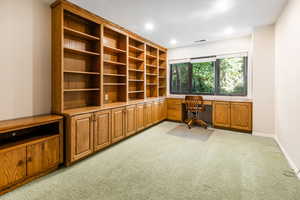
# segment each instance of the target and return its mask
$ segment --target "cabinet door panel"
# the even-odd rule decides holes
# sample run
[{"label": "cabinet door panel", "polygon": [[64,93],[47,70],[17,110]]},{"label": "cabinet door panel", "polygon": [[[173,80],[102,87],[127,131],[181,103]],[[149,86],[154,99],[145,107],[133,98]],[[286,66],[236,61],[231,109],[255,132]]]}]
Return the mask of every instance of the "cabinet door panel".
[{"label": "cabinet door panel", "polygon": [[214,126],[225,127],[225,128],[230,127],[230,102],[223,102],[217,101],[214,103],[213,114],[213,122]]},{"label": "cabinet door panel", "polygon": [[105,110],[107,111],[102,111],[95,113],[95,119],[96,119],[94,127],[95,127],[94,134],[94,148],[95,150],[99,150],[111,144],[111,110]]},{"label": "cabinet door panel", "polygon": [[144,109],[144,126],[145,128],[151,126],[152,122],[152,103],[146,103]]},{"label": "cabinet door panel", "polygon": [[123,108],[112,109],[112,143],[116,142],[124,138],[125,137],[126,127],[126,122],[125,124],[126,118],[126,110],[127,109]]},{"label": "cabinet door panel", "polygon": [[178,121],[182,121],[182,100],[180,99],[168,99],[167,102],[167,118],[170,120]]},{"label": "cabinet door panel", "polygon": [[129,106],[126,108],[127,126],[126,136],[129,136],[134,134],[135,132],[136,134],[136,105],[132,105],[134,106]]},{"label": "cabinet door panel", "polygon": [[143,130],[144,128],[144,104],[139,104],[137,105],[136,118],[136,122],[137,128],[136,126],[137,131]]},{"label": "cabinet door panel", "polygon": [[252,104],[250,103],[244,103],[236,102],[232,102],[231,105],[231,128],[248,131],[251,131],[252,129]]},{"label": "cabinet door panel", "polygon": [[28,176],[32,176],[51,168],[59,164],[59,136],[55,136],[54,138],[48,139],[42,142],[41,142],[27,146],[27,174]]},{"label": "cabinet door panel", "polygon": [[0,189],[8,186],[21,180],[26,177],[26,147],[19,147],[21,148],[17,148],[9,150],[0,151],[0,161],[1,165],[0,170]]},{"label": "cabinet door panel", "polygon": [[93,125],[92,114],[86,114],[82,115],[76,116],[71,119],[71,153],[72,161],[74,161],[86,156],[92,153],[93,151]]}]

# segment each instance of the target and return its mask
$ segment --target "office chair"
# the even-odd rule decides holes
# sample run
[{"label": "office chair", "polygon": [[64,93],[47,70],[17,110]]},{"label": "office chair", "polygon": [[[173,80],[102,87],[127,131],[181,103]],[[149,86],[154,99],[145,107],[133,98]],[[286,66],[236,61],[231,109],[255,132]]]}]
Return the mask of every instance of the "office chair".
[{"label": "office chair", "polygon": [[199,119],[199,115],[200,113],[205,111],[205,108],[203,104],[203,97],[201,96],[186,96],[185,98],[185,102],[184,102],[187,114],[187,118],[185,121],[185,122],[190,130],[192,126],[195,123],[205,128],[205,130],[208,126],[208,124],[204,121]]}]

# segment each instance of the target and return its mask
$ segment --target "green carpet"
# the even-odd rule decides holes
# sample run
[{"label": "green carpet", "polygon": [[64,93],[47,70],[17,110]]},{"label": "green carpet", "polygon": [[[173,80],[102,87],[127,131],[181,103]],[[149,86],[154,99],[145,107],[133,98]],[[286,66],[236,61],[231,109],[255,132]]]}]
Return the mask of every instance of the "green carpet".
[{"label": "green carpet", "polygon": [[199,129],[199,134],[206,134],[197,138],[193,129],[193,136],[189,137],[188,132],[181,133],[178,129],[182,125],[171,122],[164,122],[101,152],[68,168],[64,168],[30,183],[8,194],[1,196],[0,200],[300,200],[300,182],[291,171],[286,160],[274,140],[267,138],[258,137],[221,130],[204,132]]}]

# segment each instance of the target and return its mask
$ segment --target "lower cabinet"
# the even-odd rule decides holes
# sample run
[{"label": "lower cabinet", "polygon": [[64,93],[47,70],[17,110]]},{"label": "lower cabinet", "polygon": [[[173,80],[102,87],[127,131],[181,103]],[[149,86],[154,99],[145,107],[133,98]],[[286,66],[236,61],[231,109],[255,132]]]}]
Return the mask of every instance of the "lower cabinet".
[{"label": "lower cabinet", "polygon": [[152,104],[154,103],[150,102],[147,102],[149,103],[145,103],[144,108],[144,127],[146,128],[152,125]]},{"label": "lower cabinet", "polygon": [[59,164],[59,136],[56,136],[56,137],[40,142],[27,146],[27,174],[28,176],[32,176],[40,173],[46,170]]},{"label": "lower cabinet", "polygon": [[213,107],[213,122],[214,126],[235,129],[243,131],[252,131],[252,103],[250,102],[229,102],[215,101]]},{"label": "lower cabinet", "polygon": [[126,118],[127,126],[126,136],[130,136],[136,133],[136,123],[137,125],[136,120],[136,105],[131,105],[133,106],[127,106],[126,110],[126,114],[127,120]]},{"label": "lower cabinet", "polygon": [[112,143],[118,142],[119,141],[123,139],[126,135],[126,109],[127,108],[124,107],[120,108],[112,109]]},{"label": "lower cabinet", "polygon": [[94,127],[94,150],[97,151],[106,147],[110,145],[111,143],[111,110],[103,110],[105,111],[100,111],[95,113],[94,115],[95,120]]},{"label": "lower cabinet", "polygon": [[144,104],[137,104],[136,111],[136,131],[140,131],[144,129]]},{"label": "lower cabinet", "polygon": [[231,105],[231,128],[248,131],[251,131],[252,129],[252,104],[250,103],[244,103],[236,102],[232,102]]},{"label": "lower cabinet", "polygon": [[214,126],[224,127],[229,128],[230,126],[230,102],[225,102],[217,101],[214,103],[213,110],[213,121]]},{"label": "lower cabinet", "polygon": [[93,115],[91,114],[82,114],[84,115],[79,115],[71,118],[71,125],[70,130],[71,138],[70,136],[71,142],[71,161],[75,161],[84,157],[92,153],[93,151]]},{"label": "lower cabinet", "polygon": [[0,172],[1,176],[0,177],[0,189],[1,189],[19,181],[25,178],[26,176],[26,168],[27,170],[26,163],[26,147],[17,147],[12,149],[6,150],[0,152],[0,164],[1,162]]},{"label": "lower cabinet", "polygon": [[170,98],[172,99],[167,99],[167,116],[168,120],[177,121],[182,121],[182,104],[183,100],[179,99],[174,99]]},{"label": "lower cabinet", "polygon": [[58,166],[60,162],[60,136],[58,135],[46,137],[42,139],[38,139],[35,141],[30,141],[27,143],[22,143],[18,145],[6,148],[0,150],[0,161],[1,165],[0,170],[0,194],[2,189],[5,189],[24,180],[28,177],[32,177],[38,175],[51,169]]},{"label": "lower cabinet", "polygon": [[142,103],[115,108],[107,108],[106,110],[96,111],[86,114],[82,114],[71,116],[67,116],[67,122],[66,161],[66,166],[108,146],[136,133],[166,118],[166,114],[167,110],[165,100],[160,101],[154,101]]}]

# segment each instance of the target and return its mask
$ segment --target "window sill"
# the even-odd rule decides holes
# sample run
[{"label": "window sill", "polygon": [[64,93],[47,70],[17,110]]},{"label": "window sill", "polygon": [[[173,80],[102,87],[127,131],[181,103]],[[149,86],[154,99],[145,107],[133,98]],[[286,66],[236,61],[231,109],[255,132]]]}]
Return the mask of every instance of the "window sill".
[{"label": "window sill", "polygon": [[[239,102],[237,101],[248,102],[252,102],[252,98],[251,98],[248,96],[219,96],[203,95],[188,95],[191,96],[201,96],[205,99],[203,100],[207,100],[224,101],[235,101]],[[184,99],[186,95],[180,95],[170,94],[166,97],[169,98],[180,98]]]}]

